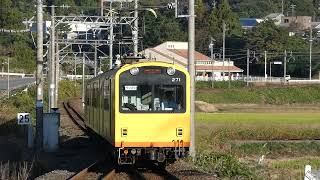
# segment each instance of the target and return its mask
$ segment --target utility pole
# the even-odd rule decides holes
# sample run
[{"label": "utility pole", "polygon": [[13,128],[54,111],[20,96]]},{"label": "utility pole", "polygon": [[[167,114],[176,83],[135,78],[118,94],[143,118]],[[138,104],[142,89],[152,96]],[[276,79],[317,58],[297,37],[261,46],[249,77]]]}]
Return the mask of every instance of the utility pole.
[{"label": "utility pole", "polygon": [[224,20],[223,22],[223,81],[225,81],[225,69],[224,71],[225,65],[225,43],[226,29],[226,24]]},{"label": "utility pole", "polygon": [[232,87],[231,86],[231,81],[230,68],[230,58],[228,58],[228,88]]},{"label": "utility pole", "polygon": [[37,0],[37,64],[37,71],[36,82],[37,88],[36,109],[36,146],[38,151],[40,151],[42,146],[43,140],[43,88],[43,11],[43,7],[42,0]]},{"label": "utility pole", "polygon": [[269,69],[270,73],[269,71],[270,75],[269,74],[270,77],[270,83],[272,80],[272,62],[270,60],[270,68]]},{"label": "utility pole", "polygon": [[[287,71],[287,50],[284,51],[283,67],[283,77],[284,81],[285,81],[286,81]],[[285,83],[287,82],[285,82],[283,82]]]},{"label": "utility pole", "polygon": [[291,7],[292,15],[293,16],[295,16],[295,9],[296,5],[292,4],[291,3],[290,9]]},{"label": "utility pole", "polygon": [[310,65],[309,74],[309,79],[312,80],[312,48],[313,36],[312,25],[310,28],[310,41],[309,39],[310,43],[310,54],[309,67]]},{"label": "utility pole", "polygon": [[214,40],[211,36],[211,42],[209,46],[209,47],[211,51],[211,60],[212,70],[211,85],[212,89],[214,87],[213,76],[214,78],[214,73],[213,69],[214,63],[214,57],[213,48],[214,44]]},{"label": "utility pole", "polygon": [[133,31],[134,35],[133,33],[134,38],[133,36],[134,40],[134,57],[136,58],[138,55],[138,45],[139,41],[138,43],[139,33],[139,21],[138,6],[138,0],[135,0],[135,9],[134,14],[135,20],[134,25],[135,31]]},{"label": "utility pole", "polygon": [[250,51],[251,50],[247,49],[247,72],[246,85],[249,86],[249,65]]},{"label": "utility pole", "polygon": [[109,61],[109,68],[110,70],[113,69],[113,13],[112,6],[112,2],[110,2],[110,16],[111,20],[110,23],[111,21],[110,28],[110,38],[109,53],[110,58]]},{"label": "utility pole", "polygon": [[7,82],[7,86],[8,92],[7,90],[8,100],[10,97],[10,60],[8,56],[7,61],[7,67],[8,73]]},{"label": "utility pole", "polygon": [[282,14],[284,14],[284,0],[282,0]]},{"label": "utility pole", "polygon": [[50,46],[51,50],[51,54],[50,58],[49,67],[48,72],[49,70],[49,103],[49,113],[55,106],[55,23],[54,16],[55,12],[55,8],[52,4],[51,9],[51,33],[50,38],[51,36],[51,42]]},{"label": "utility pole", "polygon": [[191,79],[190,86],[190,93],[191,109],[190,113],[191,127],[191,132],[190,151],[190,155],[194,161],[196,156],[195,141],[195,11],[194,7],[195,1],[193,0],[189,0],[189,14],[188,33],[189,37],[188,50],[188,58],[189,56],[188,66]]},{"label": "utility pole", "polygon": [[264,70],[265,74],[265,81],[267,81],[267,51],[264,52],[265,56],[264,54],[265,59],[264,66],[265,72]]},{"label": "utility pole", "polygon": [[285,50],[284,55],[284,84],[286,84],[286,70],[287,72],[286,68],[287,69],[286,65],[287,66],[286,64],[287,60],[287,50]]}]

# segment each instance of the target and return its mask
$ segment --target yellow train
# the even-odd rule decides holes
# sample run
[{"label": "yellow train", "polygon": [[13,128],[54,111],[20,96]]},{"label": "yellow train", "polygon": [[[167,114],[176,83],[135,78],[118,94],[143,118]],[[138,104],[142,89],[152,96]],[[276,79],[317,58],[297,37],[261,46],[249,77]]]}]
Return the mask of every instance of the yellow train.
[{"label": "yellow train", "polygon": [[148,160],[162,162],[187,156],[189,151],[190,143],[190,77],[186,69],[177,65],[159,62],[140,62],[142,63],[129,64],[116,68],[98,76],[88,81],[86,87],[85,105],[86,125],[96,133],[105,139],[114,147],[114,151],[119,164],[133,164],[138,160]]}]

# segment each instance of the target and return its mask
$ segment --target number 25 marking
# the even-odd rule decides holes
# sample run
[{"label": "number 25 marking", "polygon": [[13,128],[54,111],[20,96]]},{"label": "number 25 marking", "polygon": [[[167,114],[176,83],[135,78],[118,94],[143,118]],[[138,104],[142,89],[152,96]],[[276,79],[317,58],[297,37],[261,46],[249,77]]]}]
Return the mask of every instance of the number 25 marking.
[{"label": "number 25 marking", "polygon": [[172,78],[172,82],[181,82],[181,79],[179,78]]}]

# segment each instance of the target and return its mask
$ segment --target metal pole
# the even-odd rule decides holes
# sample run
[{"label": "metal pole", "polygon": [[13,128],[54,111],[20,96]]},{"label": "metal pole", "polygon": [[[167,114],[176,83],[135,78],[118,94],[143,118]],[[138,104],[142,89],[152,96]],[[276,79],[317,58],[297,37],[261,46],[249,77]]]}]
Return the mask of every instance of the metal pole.
[{"label": "metal pole", "polygon": [[246,85],[249,86],[249,65],[250,51],[251,50],[247,49],[247,72]]},{"label": "metal pole", "polygon": [[49,107],[49,111],[51,111],[51,109],[55,107],[55,99],[54,101],[55,95],[54,97],[55,91],[55,26],[54,19],[55,7],[53,6],[51,6],[51,47],[50,45],[51,51],[51,55],[49,71],[49,103],[50,101]]},{"label": "metal pole", "polygon": [[228,88],[232,87],[231,86],[231,81],[230,68],[230,58],[228,58]]},{"label": "metal pole", "polygon": [[190,15],[189,19],[188,36],[189,34],[188,52],[189,62],[188,66],[191,79],[190,86],[190,93],[191,109],[190,113],[191,127],[191,132],[190,151],[190,155],[194,161],[196,156],[195,141],[195,13],[194,4],[195,4],[194,0],[190,0],[189,3],[189,15]]},{"label": "metal pole", "polygon": [[312,29],[312,25],[310,28],[310,58],[309,62],[310,60],[309,64],[310,68],[309,69],[309,79],[312,80],[312,43],[313,39],[312,35],[313,37],[312,32],[313,34]]},{"label": "metal pole", "polygon": [[11,59],[7,58],[7,64],[8,70],[7,85],[8,93],[7,91],[8,98],[9,100],[10,96],[10,60]]},{"label": "metal pole", "polygon": [[284,0],[282,0],[282,14],[284,14]]},{"label": "metal pole", "polygon": [[267,51],[264,52],[265,56],[265,60],[264,64],[265,72],[265,81],[267,81]]},{"label": "metal pole", "polygon": [[139,41],[138,43],[139,33],[139,26],[138,21],[139,23],[138,7],[138,0],[135,0],[135,5],[134,18],[135,16],[134,27],[135,31],[133,35],[134,37],[134,57],[137,57],[138,55],[138,45]]},{"label": "metal pole", "polygon": [[272,62],[270,62],[270,83],[272,80],[272,68],[271,70],[272,66]]},{"label": "metal pole", "polygon": [[223,21],[223,81],[225,81],[225,72],[224,68],[225,64],[225,40],[226,26],[225,21]]},{"label": "metal pole", "polygon": [[287,69],[286,71],[287,66],[286,68],[287,56],[287,52],[285,49],[284,56],[284,84],[286,84],[286,73]]},{"label": "metal pole", "polygon": [[213,38],[211,37],[210,49],[211,51],[211,60],[212,70],[211,85],[212,89],[214,87],[213,76],[214,72],[213,69],[214,61],[213,46]]},{"label": "metal pole", "polygon": [[101,16],[104,16],[104,0],[100,0],[100,4],[101,12],[100,11]]},{"label": "metal pole", "polygon": [[95,42],[95,46],[94,57],[94,75],[96,78],[97,74],[97,42]]},{"label": "metal pole", "polygon": [[[53,107],[58,108],[58,102],[59,98],[58,93],[59,88],[60,76],[60,57],[59,53],[56,55],[55,66],[56,64],[55,70],[56,74],[55,72],[55,100],[54,98],[55,102],[54,101],[55,106]],[[56,45],[56,51],[59,52],[59,44],[57,42]]]},{"label": "metal pole", "polygon": [[75,55],[74,68],[74,86],[76,87],[77,73],[77,64],[76,63],[77,57],[76,53]]},{"label": "metal pole", "polygon": [[109,62],[109,68],[110,70],[113,69],[113,17],[112,6],[112,2],[110,2],[110,16],[111,20],[110,23],[111,21],[110,28],[110,39],[109,54],[110,57]]},{"label": "metal pole", "polygon": [[41,149],[43,141],[43,13],[42,0],[37,0],[37,73],[36,80],[37,88],[36,109],[36,146],[38,151]]},{"label": "metal pole", "polygon": [[85,86],[85,56],[83,52],[83,58],[82,65],[83,63],[82,70],[82,104],[84,108],[84,104],[85,100],[84,101],[85,94],[85,90],[84,92]]}]

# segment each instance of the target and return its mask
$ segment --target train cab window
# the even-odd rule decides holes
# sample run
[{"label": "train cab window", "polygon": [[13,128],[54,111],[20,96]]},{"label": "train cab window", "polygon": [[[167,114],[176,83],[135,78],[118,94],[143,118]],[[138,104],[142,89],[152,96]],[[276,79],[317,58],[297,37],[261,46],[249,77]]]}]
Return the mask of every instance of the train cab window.
[{"label": "train cab window", "polygon": [[121,110],[125,112],[183,112],[185,108],[184,101],[184,90],[183,86],[177,85],[124,85],[122,88],[121,106]]}]

